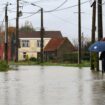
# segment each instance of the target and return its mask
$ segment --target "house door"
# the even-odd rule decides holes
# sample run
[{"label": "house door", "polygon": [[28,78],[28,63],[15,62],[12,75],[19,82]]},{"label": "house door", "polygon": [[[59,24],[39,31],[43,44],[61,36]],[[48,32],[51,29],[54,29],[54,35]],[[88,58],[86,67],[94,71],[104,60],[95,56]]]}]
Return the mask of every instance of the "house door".
[{"label": "house door", "polygon": [[23,52],[23,60],[27,59],[26,58],[26,52]]}]

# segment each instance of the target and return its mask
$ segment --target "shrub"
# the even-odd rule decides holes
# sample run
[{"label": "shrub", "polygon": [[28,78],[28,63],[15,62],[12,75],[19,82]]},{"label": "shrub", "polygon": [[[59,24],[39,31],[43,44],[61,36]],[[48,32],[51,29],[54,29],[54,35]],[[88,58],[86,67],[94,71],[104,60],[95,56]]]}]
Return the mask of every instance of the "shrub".
[{"label": "shrub", "polygon": [[9,65],[4,61],[0,61],[0,71],[6,71],[9,67]]},{"label": "shrub", "polygon": [[34,57],[32,57],[31,56],[30,61],[36,61],[38,60]]},{"label": "shrub", "polygon": [[72,63],[77,63],[78,61],[78,53],[76,52],[72,52],[74,53],[64,54],[63,57],[63,61],[66,61]]},{"label": "shrub", "polygon": [[29,56],[27,55],[26,54],[25,61],[28,61],[29,60]]},{"label": "shrub", "polygon": [[88,52],[84,52],[82,55],[82,60],[84,60],[89,61],[90,59],[90,53]]}]

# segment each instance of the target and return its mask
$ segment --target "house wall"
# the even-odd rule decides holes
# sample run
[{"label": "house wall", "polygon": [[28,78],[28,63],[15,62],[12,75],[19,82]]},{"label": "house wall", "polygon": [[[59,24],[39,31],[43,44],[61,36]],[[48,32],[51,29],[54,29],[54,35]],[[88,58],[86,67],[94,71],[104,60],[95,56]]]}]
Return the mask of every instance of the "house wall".
[{"label": "house wall", "polygon": [[61,48],[58,48],[57,53],[57,59],[62,60],[63,59],[63,55],[66,54],[67,54],[74,51],[75,50],[73,45],[70,43],[68,39],[66,39],[64,43],[59,47]]},{"label": "house wall", "polygon": [[[4,47],[6,47],[2,44],[1,46],[0,44],[0,60],[4,60],[5,58],[4,59],[5,53]],[[8,60],[11,60],[11,51],[9,45],[8,48]]]},{"label": "house wall", "polygon": [[[37,58],[37,53],[40,52],[40,47],[37,47],[37,40],[40,40],[40,38],[20,38],[20,42],[19,55],[19,60],[24,60],[23,53],[26,52],[26,54],[27,54],[29,58],[33,57]],[[29,47],[22,47],[22,42],[21,41],[23,40],[29,40]],[[48,42],[49,42],[50,38],[44,38],[44,45],[45,47]]]},{"label": "house wall", "polygon": [[4,60],[3,59],[4,48],[1,44],[0,46],[0,60]]}]

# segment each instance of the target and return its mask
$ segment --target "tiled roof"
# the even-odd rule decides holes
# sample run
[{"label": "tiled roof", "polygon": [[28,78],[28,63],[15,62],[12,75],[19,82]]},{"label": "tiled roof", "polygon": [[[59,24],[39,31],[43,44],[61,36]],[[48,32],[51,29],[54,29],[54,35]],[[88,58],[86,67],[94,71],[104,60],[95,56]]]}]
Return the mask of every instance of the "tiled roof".
[{"label": "tiled roof", "polygon": [[54,51],[60,47],[64,42],[67,38],[52,38],[45,47],[44,50],[45,51]]},{"label": "tiled roof", "polygon": [[[32,32],[20,32],[19,35],[20,38],[40,38],[40,31],[36,31]],[[45,31],[44,38],[57,38],[62,37],[62,35],[60,31]]]}]

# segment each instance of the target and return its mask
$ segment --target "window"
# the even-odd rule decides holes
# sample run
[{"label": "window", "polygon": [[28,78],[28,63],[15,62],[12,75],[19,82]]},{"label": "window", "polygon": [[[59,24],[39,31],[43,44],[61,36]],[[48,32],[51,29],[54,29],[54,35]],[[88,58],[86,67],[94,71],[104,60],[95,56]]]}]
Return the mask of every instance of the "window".
[{"label": "window", "polygon": [[[41,47],[41,40],[37,40],[37,47]],[[44,45],[44,39],[43,41],[43,47]]]},{"label": "window", "polygon": [[41,40],[37,40],[37,47],[40,47],[41,45]]},{"label": "window", "polygon": [[26,52],[23,52],[23,57],[25,60],[26,56]]},{"label": "window", "polygon": [[22,47],[29,47],[29,40],[22,40]]}]

